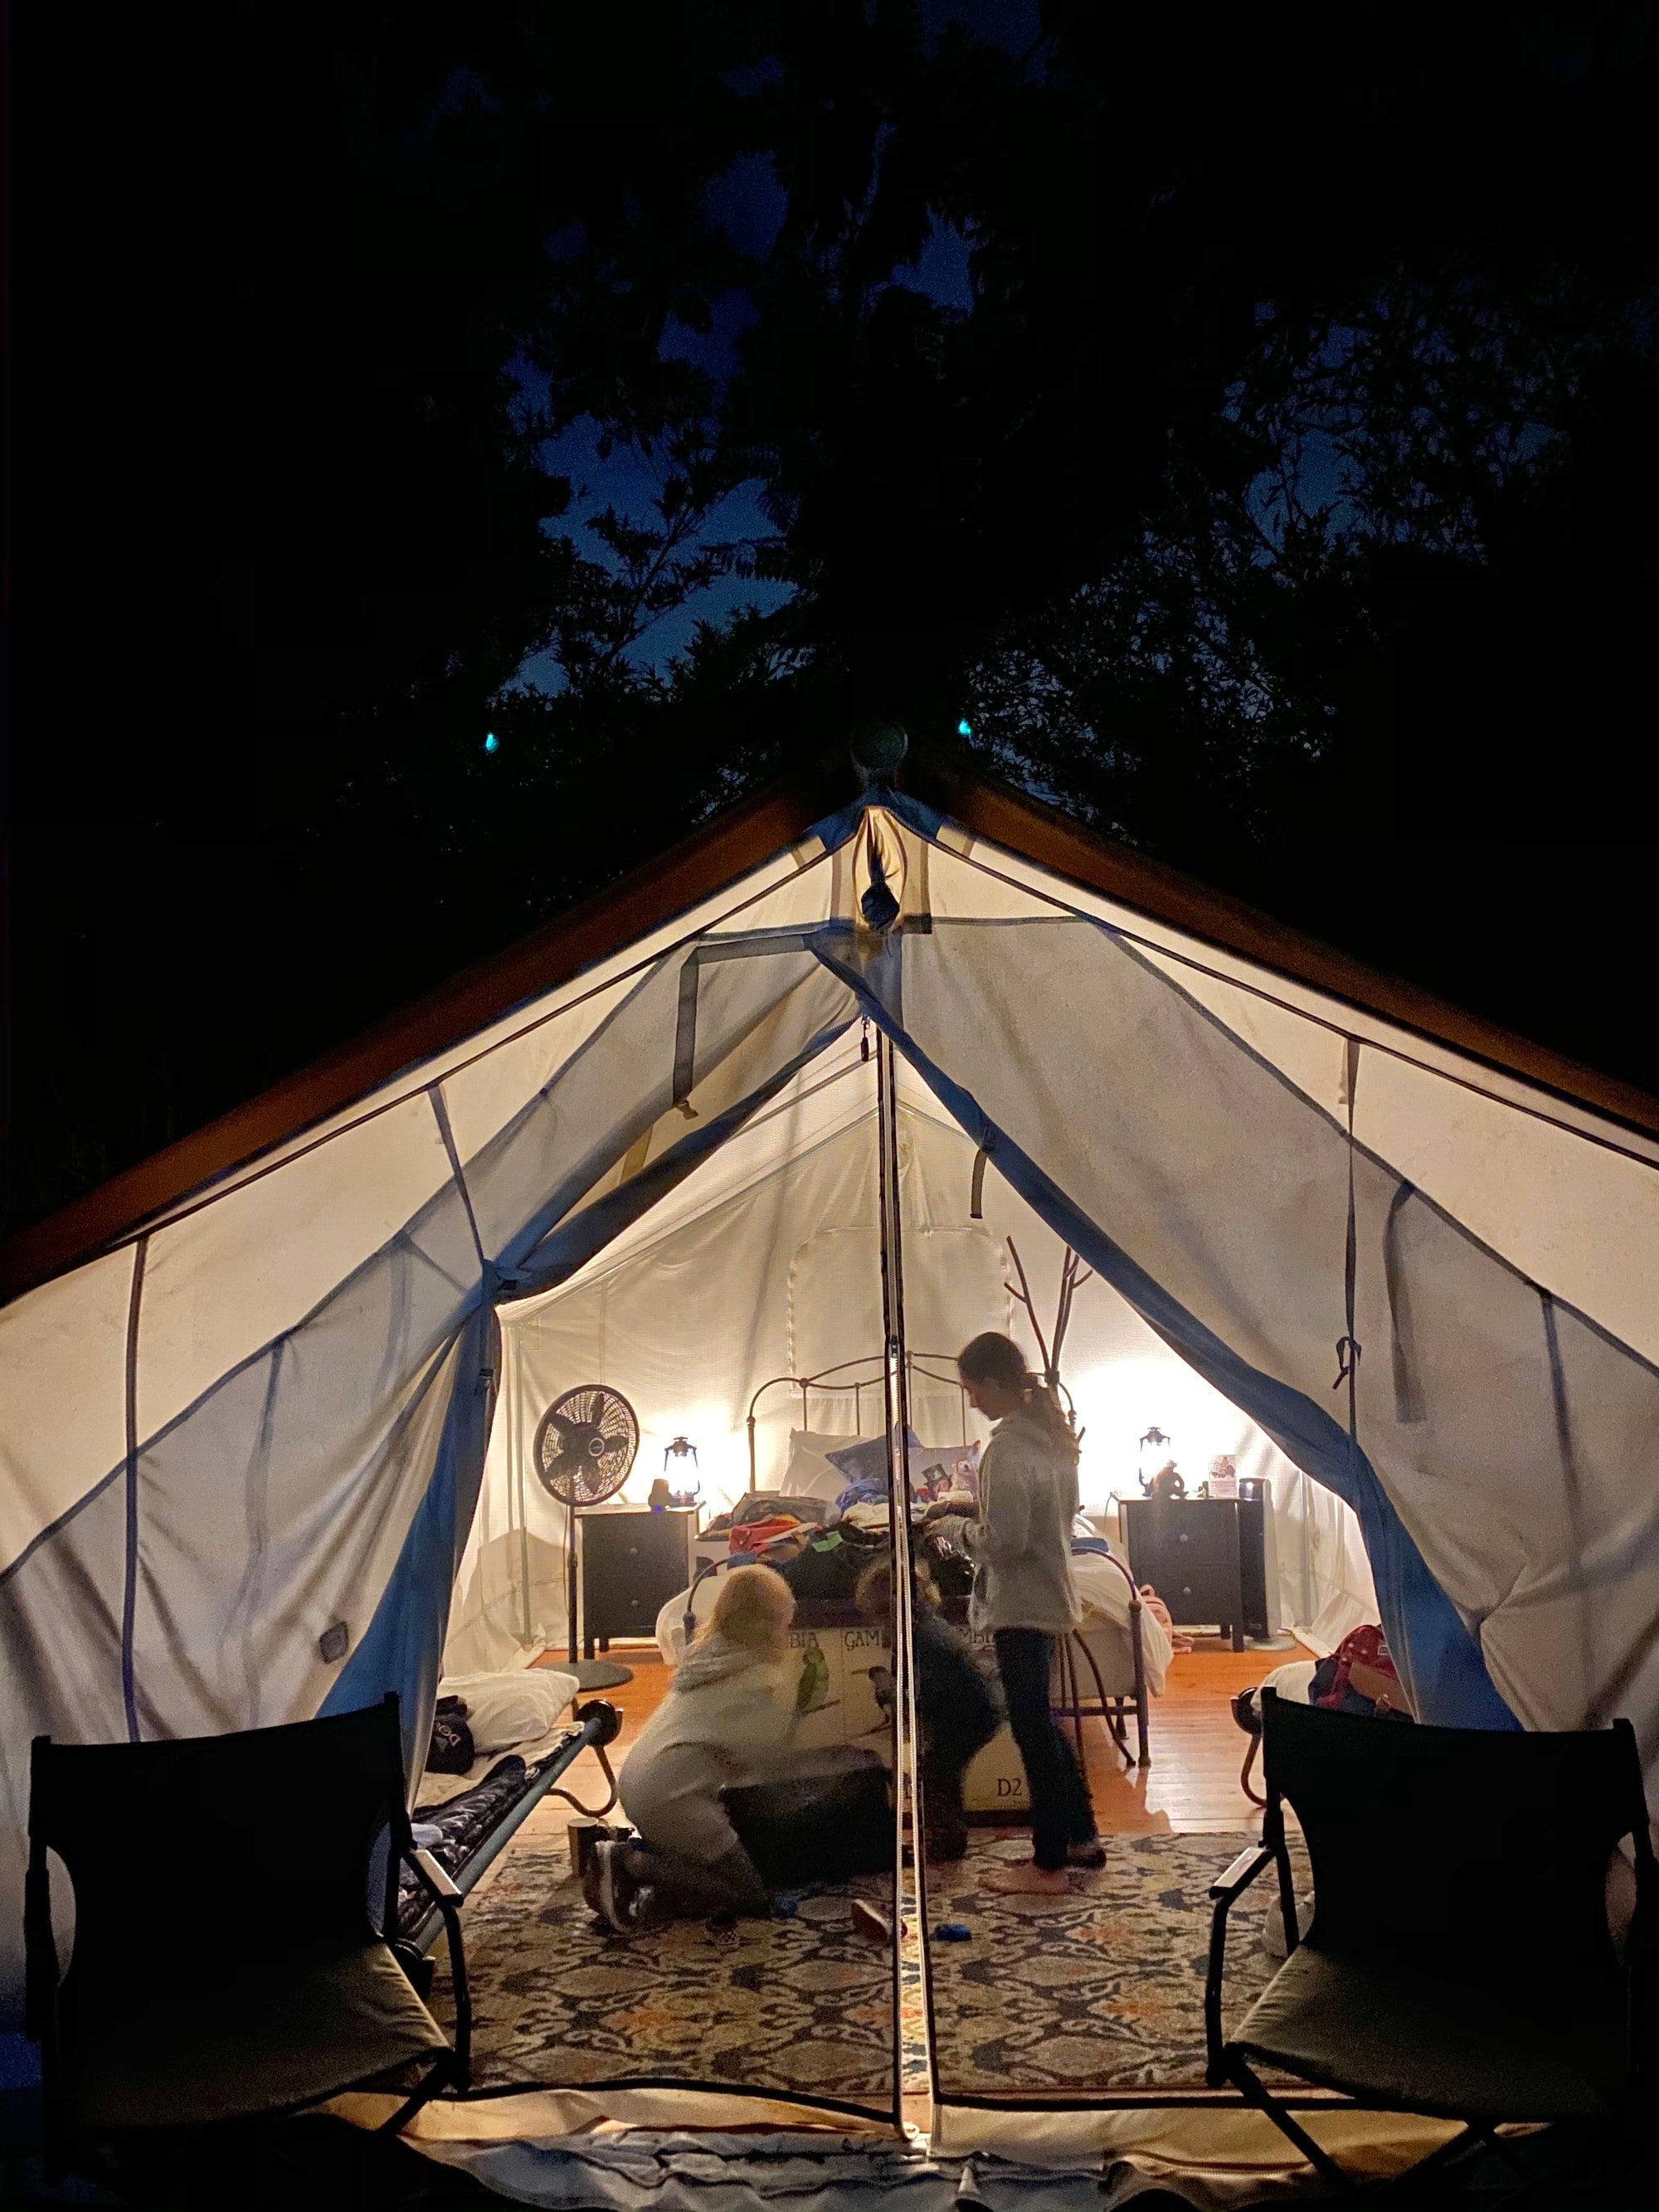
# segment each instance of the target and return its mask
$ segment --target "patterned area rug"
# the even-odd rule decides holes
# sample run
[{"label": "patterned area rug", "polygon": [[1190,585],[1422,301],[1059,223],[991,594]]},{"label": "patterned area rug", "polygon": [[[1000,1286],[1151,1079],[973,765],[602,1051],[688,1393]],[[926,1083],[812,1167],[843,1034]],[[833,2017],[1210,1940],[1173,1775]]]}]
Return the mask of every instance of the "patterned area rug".
[{"label": "patterned area rug", "polygon": [[[880,1902],[886,1884],[871,1881],[805,1899],[799,1917],[741,1923],[726,1933],[690,1921],[623,1939],[602,1930],[587,1914],[562,1848],[518,1848],[465,1915],[475,2014],[475,2081],[480,2088],[668,2076],[827,2097],[888,2109],[892,2097],[892,1966],[889,1950],[852,1934],[846,1904],[854,1892]],[[1028,1855],[1029,1841],[976,1838],[962,1868],[930,1874],[929,1923],[965,1923],[970,1941],[931,1946],[939,2085],[945,2094],[1033,2092],[1069,2095],[1103,2089],[1201,2086],[1209,1882],[1252,1838],[1229,1835],[1110,1838],[1103,1872],[1075,1875],[1069,1901],[1000,1897],[980,1886],[994,1864]],[[1236,2018],[1272,1973],[1260,1939],[1273,1886],[1269,1874],[1234,1909],[1227,1979],[1228,2016]]]},{"label": "patterned area rug", "polygon": [[[1209,1883],[1256,1838],[1242,1833],[1107,1838],[1108,1864],[1099,1874],[1073,1874],[1071,1900],[998,1896],[980,1886],[993,1863],[1028,1856],[1028,1841],[975,1843],[961,1869],[930,1869],[928,1925],[955,1919],[972,1930],[969,1942],[934,1942],[931,1948],[936,2069],[944,2096],[1031,2092],[1056,2096],[1125,2089],[1201,2087],[1206,2061],[1202,2002],[1209,1946]],[[1244,1894],[1230,1914],[1224,2016],[1235,2022],[1277,1969],[1263,1948],[1263,1931],[1277,1887],[1270,1869]],[[1306,1887],[1305,1863],[1300,1864],[1297,1887]]]},{"label": "patterned area rug", "polygon": [[[474,2086],[558,2085],[663,2076],[824,2096],[890,2111],[893,2073],[893,1969],[890,1948],[853,1934],[844,1891],[809,1901],[811,1917],[740,1922],[726,1932],[690,1920],[625,1938],[609,1934],[589,1916],[562,1847],[520,1847],[507,1854],[498,1875],[463,1914],[474,2009]],[[878,1902],[887,1884],[866,1881],[855,1889]]]}]

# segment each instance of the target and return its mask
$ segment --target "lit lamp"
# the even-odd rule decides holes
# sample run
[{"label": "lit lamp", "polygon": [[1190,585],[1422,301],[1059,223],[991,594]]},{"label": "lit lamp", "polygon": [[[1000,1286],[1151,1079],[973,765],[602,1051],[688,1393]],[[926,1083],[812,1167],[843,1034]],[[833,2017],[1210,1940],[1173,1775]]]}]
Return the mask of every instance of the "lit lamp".
[{"label": "lit lamp", "polygon": [[[1138,1481],[1143,1495],[1150,1495],[1153,1479],[1167,1459],[1171,1438],[1157,1426],[1152,1425],[1139,1441],[1138,1454]],[[1146,1461],[1147,1447],[1155,1447],[1154,1462],[1149,1474]]]},{"label": "lit lamp", "polygon": [[701,1489],[700,1469],[697,1449],[694,1443],[684,1435],[676,1435],[664,1449],[663,1463],[665,1477],[671,1459],[679,1461],[689,1457],[699,1469],[698,1479],[692,1486],[682,1492],[672,1492],[668,1501],[677,1507],[693,1507],[699,1500]]}]

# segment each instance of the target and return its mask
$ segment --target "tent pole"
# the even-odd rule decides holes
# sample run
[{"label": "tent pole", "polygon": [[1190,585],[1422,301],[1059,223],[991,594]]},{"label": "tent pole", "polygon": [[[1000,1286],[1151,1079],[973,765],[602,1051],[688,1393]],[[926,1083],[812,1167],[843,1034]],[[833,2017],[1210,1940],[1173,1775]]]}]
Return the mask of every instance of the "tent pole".
[{"label": "tent pole", "polygon": [[[893,2110],[896,2126],[902,2127],[905,2075],[902,2021],[903,1942],[903,1832],[907,1793],[913,1810],[912,1835],[918,1923],[922,1912],[925,1818],[915,1761],[915,1720],[913,1706],[912,1564],[909,1523],[909,1360],[905,1333],[901,1198],[896,1079],[891,1044],[878,1029],[876,1036],[880,1243],[884,1342],[884,1393],[889,1446],[890,1551],[892,1597],[893,1674],[895,1680],[893,1754],[895,1822],[893,1883]],[[921,1947],[921,1969],[926,1988],[928,1967],[924,1941]]]}]

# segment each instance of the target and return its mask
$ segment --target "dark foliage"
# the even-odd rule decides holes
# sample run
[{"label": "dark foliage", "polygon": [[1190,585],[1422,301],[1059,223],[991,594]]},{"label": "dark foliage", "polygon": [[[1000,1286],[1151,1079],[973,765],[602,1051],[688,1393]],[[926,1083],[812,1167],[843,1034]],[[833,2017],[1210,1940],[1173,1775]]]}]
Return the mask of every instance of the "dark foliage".
[{"label": "dark foliage", "polygon": [[[15,252],[16,690],[46,712],[13,756],[14,1218],[32,1214],[222,1107],[622,870],[873,713],[937,738],[966,720],[989,762],[1120,834],[1588,1056],[1650,1077],[1614,1007],[1549,982],[1634,921],[1642,856],[1590,848],[1650,834],[1652,519],[1659,502],[1650,178],[1656,63],[1650,12],[1636,5],[1242,10],[732,0],[580,9],[302,0],[143,27],[100,23],[95,52],[15,54],[31,111],[15,163],[53,185],[52,234],[32,215]],[[1516,922],[1544,890],[1555,934],[1514,974]]]}]

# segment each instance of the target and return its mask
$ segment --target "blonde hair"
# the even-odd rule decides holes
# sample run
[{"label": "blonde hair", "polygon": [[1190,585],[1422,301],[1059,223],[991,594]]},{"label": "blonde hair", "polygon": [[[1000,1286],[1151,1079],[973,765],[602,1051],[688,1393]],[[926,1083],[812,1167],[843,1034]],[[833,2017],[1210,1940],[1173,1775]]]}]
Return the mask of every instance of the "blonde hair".
[{"label": "blonde hair", "polygon": [[[892,1610],[892,1565],[890,1560],[878,1560],[865,1570],[854,1589],[854,1603],[859,1612],[868,1620],[890,1620]],[[913,1562],[913,1579],[915,1600],[924,1606],[938,1608],[942,1600],[927,1565],[920,1559]]]},{"label": "blonde hair", "polygon": [[972,1340],[957,1357],[960,1372],[970,1382],[989,1382],[1021,1396],[1020,1415],[1040,1431],[1045,1441],[1075,1464],[1079,1454],[1077,1437],[1054,1389],[1030,1370],[1019,1348],[1006,1336],[996,1332],[985,1332]]},{"label": "blonde hair", "polygon": [[696,1649],[714,1636],[769,1658],[781,1659],[787,1650],[787,1636],[794,1613],[795,1595],[784,1578],[769,1567],[756,1565],[732,1569],[724,1579],[712,1610],[694,1639]]}]

